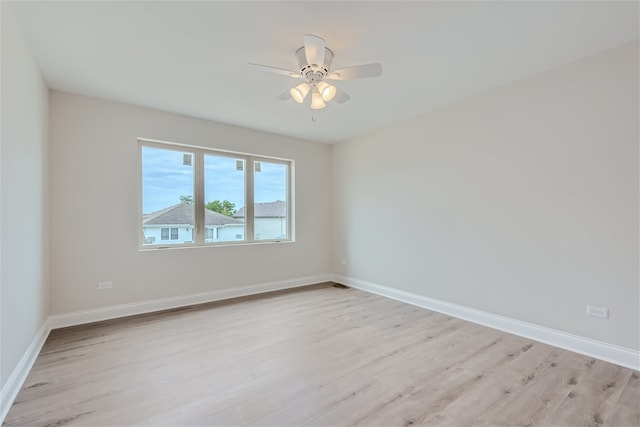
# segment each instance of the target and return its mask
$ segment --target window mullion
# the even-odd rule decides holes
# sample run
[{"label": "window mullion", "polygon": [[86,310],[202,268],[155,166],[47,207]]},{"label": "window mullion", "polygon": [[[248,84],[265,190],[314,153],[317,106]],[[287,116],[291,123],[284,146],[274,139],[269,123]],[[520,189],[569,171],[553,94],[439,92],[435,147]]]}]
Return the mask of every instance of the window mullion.
[{"label": "window mullion", "polygon": [[254,241],[255,232],[254,221],[254,174],[255,162],[253,157],[247,157],[246,177],[245,212],[245,239],[248,241]]},{"label": "window mullion", "polygon": [[194,224],[194,243],[197,245],[203,245],[205,241],[205,223],[204,200],[204,153],[200,150],[195,150],[194,173]]}]

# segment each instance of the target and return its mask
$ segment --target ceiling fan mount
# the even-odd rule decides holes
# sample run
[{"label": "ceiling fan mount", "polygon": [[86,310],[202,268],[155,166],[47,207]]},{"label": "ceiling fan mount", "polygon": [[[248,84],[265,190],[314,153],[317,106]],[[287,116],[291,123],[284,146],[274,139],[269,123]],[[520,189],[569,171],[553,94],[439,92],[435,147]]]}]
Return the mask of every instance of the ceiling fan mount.
[{"label": "ceiling fan mount", "polygon": [[334,85],[326,82],[325,80],[349,80],[376,77],[382,75],[382,66],[378,63],[367,64],[342,68],[331,72],[331,66],[334,56],[334,52],[325,46],[325,40],[319,37],[306,34],[304,38],[304,45],[297,50],[295,54],[300,71],[294,71],[257,64],[248,64],[254,68],[260,70],[306,80],[302,83],[298,84],[279,96],[278,99],[285,100],[292,99],[299,103],[303,103],[309,93],[311,93],[311,100],[310,107],[314,110],[326,107],[326,102],[334,100],[338,103],[343,103],[351,99],[348,94]]},{"label": "ceiling fan mount", "polygon": [[308,64],[307,58],[304,45],[296,51],[295,55],[298,61],[301,76],[310,80],[314,79],[318,79],[322,80],[329,72],[333,58],[333,53],[330,49],[325,47],[324,58],[323,64]]}]

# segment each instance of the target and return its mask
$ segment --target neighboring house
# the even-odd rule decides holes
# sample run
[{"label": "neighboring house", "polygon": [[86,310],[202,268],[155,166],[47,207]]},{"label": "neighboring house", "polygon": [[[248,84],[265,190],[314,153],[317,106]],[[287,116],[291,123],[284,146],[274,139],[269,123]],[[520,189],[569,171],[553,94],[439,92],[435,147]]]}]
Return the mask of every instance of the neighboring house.
[{"label": "neighboring house", "polygon": [[[189,203],[180,203],[169,207],[143,216],[143,222],[144,244],[175,244],[193,242],[194,206]],[[205,209],[205,242],[240,240],[244,238],[244,221]]]},{"label": "neighboring house", "polygon": [[[254,204],[254,215],[255,239],[270,239],[287,238],[287,202],[278,200],[273,202],[260,202]],[[245,208],[241,207],[232,217],[244,220],[245,216]]]}]

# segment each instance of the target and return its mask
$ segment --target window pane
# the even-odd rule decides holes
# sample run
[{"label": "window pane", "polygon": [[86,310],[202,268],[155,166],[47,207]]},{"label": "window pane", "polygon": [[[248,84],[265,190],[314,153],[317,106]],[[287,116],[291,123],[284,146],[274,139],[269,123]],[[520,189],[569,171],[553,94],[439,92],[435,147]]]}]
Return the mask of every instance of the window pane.
[{"label": "window pane", "polygon": [[147,146],[142,146],[142,197],[144,245],[159,244],[174,244],[191,243],[193,239],[194,215],[193,199],[194,189],[194,152],[171,150]]},{"label": "window pane", "polygon": [[261,161],[256,161],[254,167],[254,239],[258,240],[285,239],[289,238],[288,234],[287,189],[288,166],[284,164]]},{"label": "window pane", "polygon": [[244,215],[245,195],[245,173],[246,163],[244,159],[205,154],[204,158],[205,176],[204,188],[205,196],[205,242],[208,243],[243,240],[245,235],[245,220]]}]

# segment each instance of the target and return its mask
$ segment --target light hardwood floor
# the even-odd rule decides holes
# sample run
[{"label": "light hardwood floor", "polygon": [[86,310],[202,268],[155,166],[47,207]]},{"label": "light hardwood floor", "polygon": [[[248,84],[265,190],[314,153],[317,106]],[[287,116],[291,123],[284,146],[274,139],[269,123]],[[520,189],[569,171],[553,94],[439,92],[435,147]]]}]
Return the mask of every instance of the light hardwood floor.
[{"label": "light hardwood floor", "polygon": [[640,381],[638,372],[361,291],[323,285],[56,330],[49,337],[3,425],[10,426],[158,426],[162,425],[339,426],[347,425],[390,426],[635,426],[640,425]]}]

